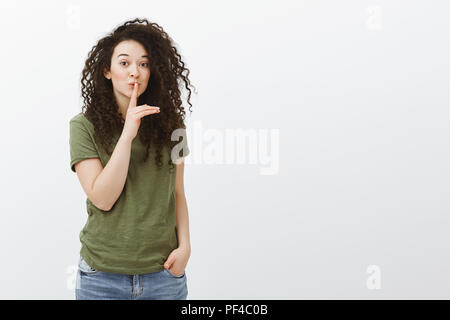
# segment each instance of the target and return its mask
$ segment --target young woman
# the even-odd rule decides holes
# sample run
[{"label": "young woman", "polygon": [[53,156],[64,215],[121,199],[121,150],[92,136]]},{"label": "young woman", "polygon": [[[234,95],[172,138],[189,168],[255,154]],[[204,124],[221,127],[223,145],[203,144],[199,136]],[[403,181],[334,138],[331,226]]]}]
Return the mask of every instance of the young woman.
[{"label": "young woman", "polygon": [[82,112],[70,119],[70,142],[71,170],[76,173],[86,195],[87,221],[80,234],[81,245],[76,286],[76,299],[187,299],[187,278],[185,270],[191,251],[190,244],[188,210],[184,189],[184,157],[189,154],[184,125],[185,113],[177,80],[184,80],[190,106],[189,71],[184,65],[171,39],[157,23],[150,23],[145,19],[134,19],[125,23],[100,40],[90,51],[83,70],[81,81],[84,104]]}]

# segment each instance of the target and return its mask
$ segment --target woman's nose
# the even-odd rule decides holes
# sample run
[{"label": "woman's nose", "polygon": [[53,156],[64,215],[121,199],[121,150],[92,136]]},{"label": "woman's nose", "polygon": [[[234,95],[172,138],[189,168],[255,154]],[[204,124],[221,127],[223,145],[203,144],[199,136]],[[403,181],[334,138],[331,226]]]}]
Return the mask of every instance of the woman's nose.
[{"label": "woman's nose", "polygon": [[138,68],[137,67],[133,65],[134,66],[130,66],[131,70],[130,73],[130,77],[137,77],[139,74]]}]

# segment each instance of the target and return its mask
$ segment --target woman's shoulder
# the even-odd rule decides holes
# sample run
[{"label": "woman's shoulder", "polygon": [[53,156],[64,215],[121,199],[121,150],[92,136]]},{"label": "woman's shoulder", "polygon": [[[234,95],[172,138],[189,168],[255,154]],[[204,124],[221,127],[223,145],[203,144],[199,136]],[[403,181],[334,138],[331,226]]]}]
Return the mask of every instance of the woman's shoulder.
[{"label": "woman's shoulder", "polygon": [[81,112],[71,118],[70,121],[70,122],[75,121],[81,121],[83,122],[87,120],[87,119],[83,113]]},{"label": "woman's shoulder", "polygon": [[70,120],[71,124],[73,122],[81,123],[83,124],[88,128],[93,128],[93,126],[92,124],[82,112],[79,113],[71,118]]}]

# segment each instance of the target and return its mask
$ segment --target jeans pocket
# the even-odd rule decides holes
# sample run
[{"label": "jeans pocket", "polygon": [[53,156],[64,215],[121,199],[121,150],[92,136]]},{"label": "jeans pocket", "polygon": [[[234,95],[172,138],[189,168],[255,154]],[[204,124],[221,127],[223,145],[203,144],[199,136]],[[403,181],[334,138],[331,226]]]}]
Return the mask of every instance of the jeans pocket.
[{"label": "jeans pocket", "polygon": [[83,259],[81,255],[80,254],[78,265],[79,270],[84,273],[89,274],[94,274],[98,272],[99,271],[95,269],[88,265],[86,261]]},{"label": "jeans pocket", "polygon": [[174,275],[171,271],[166,268],[164,268],[164,271],[170,276],[176,278],[183,278],[185,275],[185,271],[182,271],[184,272],[180,275]]}]

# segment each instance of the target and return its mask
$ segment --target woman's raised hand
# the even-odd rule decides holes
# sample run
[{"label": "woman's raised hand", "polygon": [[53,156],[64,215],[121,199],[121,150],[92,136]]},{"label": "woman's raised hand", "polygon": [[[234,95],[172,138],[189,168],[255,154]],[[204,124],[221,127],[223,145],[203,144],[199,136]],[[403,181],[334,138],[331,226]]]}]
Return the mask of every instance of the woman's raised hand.
[{"label": "woman's raised hand", "polygon": [[139,128],[141,123],[141,118],[145,116],[150,114],[159,113],[159,107],[153,106],[149,106],[145,104],[140,106],[136,106],[138,94],[139,84],[135,82],[126,115],[126,117],[122,134],[132,140],[136,137]]}]

